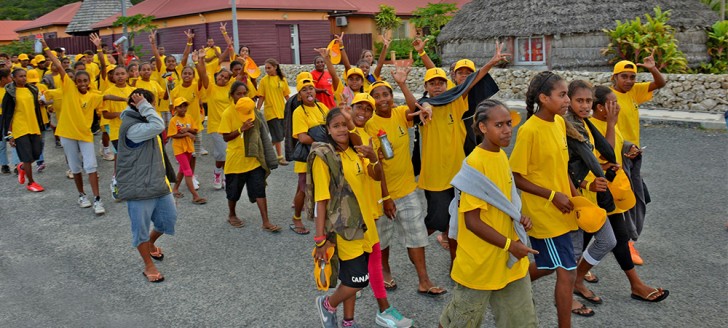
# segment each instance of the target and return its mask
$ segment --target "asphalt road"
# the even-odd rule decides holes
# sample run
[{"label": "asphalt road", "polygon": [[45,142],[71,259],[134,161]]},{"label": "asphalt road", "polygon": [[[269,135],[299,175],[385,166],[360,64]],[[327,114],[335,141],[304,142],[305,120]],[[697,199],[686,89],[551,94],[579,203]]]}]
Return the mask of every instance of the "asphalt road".
[{"label": "asphalt road", "polygon": [[[65,178],[62,151],[48,142],[46,146],[47,170],[35,177],[48,191],[32,194],[19,185],[12,174],[0,177],[0,327],[318,327],[313,299],[318,295],[312,277],[311,236],[299,236],[287,229],[276,235],[262,231],[256,206],[242,202],[238,204],[238,213],[248,224],[242,229],[231,228],[226,221],[227,210],[224,192],[211,189],[213,158],[203,156],[197,166],[202,185],[201,194],[211,201],[204,206],[191,205],[189,193],[180,201],[176,235],[159,239],[167,257],[157,265],[167,280],[160,284],[149,284],[142,275],[142,262],[130,242],[129,222],[125,204],[111,202],[108,187],[112,163],[100,160],[101,188],[108,214],[96,218],[91,210],[77,207],[74,184]],[[637,245],[647,263],[637,270],[647,283],[671,290],[669,299],[656,305],[631,300],[628,282],[611,255],[594,270],[602,281],[590,286],[605,302],[595,307],[595,317],[572,319],[575,327],[637,326],[642,327],[724,327],[728,324],[726,220],[728,144],[726,133],[664,126],[643,127],[643,145],[648,145],[643,171],[653,197],[643,234]],[[450,295],[437,300],[416,295],[417,278],[401,244],[393,246],[392,267],[400,289],[390,293],[390,301],[404,314],[415,319],[417,327],[434,327]],[[269,212],[274,223],[287,227],[292,213],[290,206],[296,181],[290,165],[274,171],[268,181]],[[554,276],[533,283],[534,295],[540,327],[554,327],[556,323],[553,295]],[[428,268],[433,281],[451,290],[453,284],[448,275],[448,255],[433,238],[426,249]],[[357,303],[356,320],[365,327],[374,327],[375,302],[368,288]],[[202,141],[211,149],[209,136]],[[492,327],[492,318],[486,318],[486,324]]]}]

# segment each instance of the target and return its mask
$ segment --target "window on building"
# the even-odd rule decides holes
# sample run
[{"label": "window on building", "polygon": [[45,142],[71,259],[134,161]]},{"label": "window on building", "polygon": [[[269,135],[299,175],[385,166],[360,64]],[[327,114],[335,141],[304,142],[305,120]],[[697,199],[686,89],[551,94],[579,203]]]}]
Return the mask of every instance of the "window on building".
[{"label": "window on building", "polygon": [[518,64],[523,64],[527,65],[531,64],[536,65],[545,63],[545,40],[543,36],[533,36],[531,37],[522,37],[516,38],[516,51],[515,62]]},{"label": "window on building", "polygon": [[52,39],[57,38],[57,34],[56,32],[53,32],[49,33],[45,33],[44,36],[45,39]]},{"label": "window on building", "polygon": [[405,39],[409,38],[410,25],[408,20],[403,19],[401,20],[401,24],[392,34],[392,39],[395,40]]}]

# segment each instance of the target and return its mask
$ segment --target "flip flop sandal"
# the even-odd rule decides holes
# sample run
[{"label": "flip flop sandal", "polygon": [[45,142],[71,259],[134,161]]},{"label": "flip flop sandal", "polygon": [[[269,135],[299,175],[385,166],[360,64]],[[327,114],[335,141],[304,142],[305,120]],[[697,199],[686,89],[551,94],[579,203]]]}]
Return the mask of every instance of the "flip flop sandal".
[{"label": "flip flop sandal", "polygon": [[164,259],[164,255],[162,252],[162,251],[161,247],[156,247],[156,250],[154,251],[150,251],[150,255],[154,260],[161,261]]},{"label": "flip flop sandal", "polygon": [[263,227],[262,229],[268,232],[275,233],[279,233],[282,229],[281,227],[276,225],[274,225],[267,227]]},{"label": "flip flop sandal", "polygon": [[[155,283],[159,283],[163,281],[164,281],[164,277],[159,273],[152,275],[148,275],[144,272],[142,272],[144,276],[148,281],[148,282]],[[157,280],[152,280],[152,279],[156,279]]]},{"label": "flip flop sandal", "polygon": [[444,240],[442,236],[442,234],[438,234],[436,238],[441,247],[446,250],[449,250],[449,245],[448,241]]},{"label": "flip flop sandal", "polygon": [[599,278],[594,274],[590,271],[588,271],[584,278],[585,281],[591,283],[597,283],[599,282]]},{"label": "flip flop sandal", "polygon": [[[589,308],[584,305],[583,304],[580,308],[574,309],[571,310],[571,313],[574,314],[585,317],[590,317],[594,315],[596,313],[591,309]],[[585,312],[588,311],[590,312]]]},{"label": "flip flop sandal", "polygon": [[392,291],[396,290],[398,286],[397,285],[394,279],[389,280],[391,281],[384,281],[384,286],[386,291]]},{"label": "flip flop sandal", "polygon": [[647,297],[645,298],[639,295],[635,294],[631,294],[631,298],[637,300],[648,302],[660,302],[668,297],[670,291],[666,290],[662,290],[663,294],[659,296],[654,299],[649,298],[655,294],[660,292],[660,290],[656,289],[654,291],[647,295]]},{"label": "flip flop sandal", "polygon": [[[439,287],[435,286],[434,286],[432,287],[431,287],[426,291],[417,290],[417,293],[421,295],[430,297],[435,298],[436,298],[447,293],[447,291]],[[438,293],[432,291],[435,289],[442,289],[442,292]]]},{"label": "flip flop sandal", "polygon": [[203,198],[199,198],[197,199],[192,201],[193,205],[194,204],[200,205],[205,204],[207,203],[207,199]]},{"label": "flip flop sandal", "polygon": [[574,295],[576,295],[593,304],[601,304],[603,303],[602,299],[597,296],[596,295],[593,291],[590,291],[592,295],[593,296],[589,297],[586,296],[582,293],[580,291],[574,290]]},{"label": "flip flop sandal", "polygon": [[229,217],[228,219],[228,223],[232,226],[236,228],[242,228],[245,224],[243,221],[236,217]]},{"label": "flip flop sandal", "polygon": [[177,192],[173,194],[174,198],[183,198],[184,196],[181,192]]},{"label": "flip flop sandal", "polygon": [[296,233],[296,234],[303,235],[307,235],[311,232],[309,230],[304,227],[296,227],[296,225],[294,224],[289,224],[289,229]]}]

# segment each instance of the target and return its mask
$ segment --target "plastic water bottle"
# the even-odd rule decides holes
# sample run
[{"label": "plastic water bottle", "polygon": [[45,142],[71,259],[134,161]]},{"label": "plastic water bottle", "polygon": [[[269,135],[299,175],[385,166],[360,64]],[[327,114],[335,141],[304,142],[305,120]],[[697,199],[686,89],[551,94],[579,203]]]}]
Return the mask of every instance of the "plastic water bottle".
[{"label": "plastic water bottle", "polygon": [[380,129],[377,135],[381,145],[380,147],[383,153],[385,159],[392,159],[394,156],[393,148],[389,140],[388,139],[386,132],[384,130]]}]

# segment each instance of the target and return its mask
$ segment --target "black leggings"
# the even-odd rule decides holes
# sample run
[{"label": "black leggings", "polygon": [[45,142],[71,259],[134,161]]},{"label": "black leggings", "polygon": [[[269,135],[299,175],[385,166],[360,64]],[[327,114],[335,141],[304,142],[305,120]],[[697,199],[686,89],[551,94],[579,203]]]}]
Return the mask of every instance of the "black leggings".
[{"label": "black leggings", "polygon": [[[627,271],[634,268],[628,243],[630,239],[629,236],[626,219],[623,213],[613,214],[608,216],[611,225],[617,242],[615,247],[612,250],[613,255],[614,253],[615,258],[623,271]],[[588,245],[593,235],[590,233],[584,233],[584,248]]]}]

